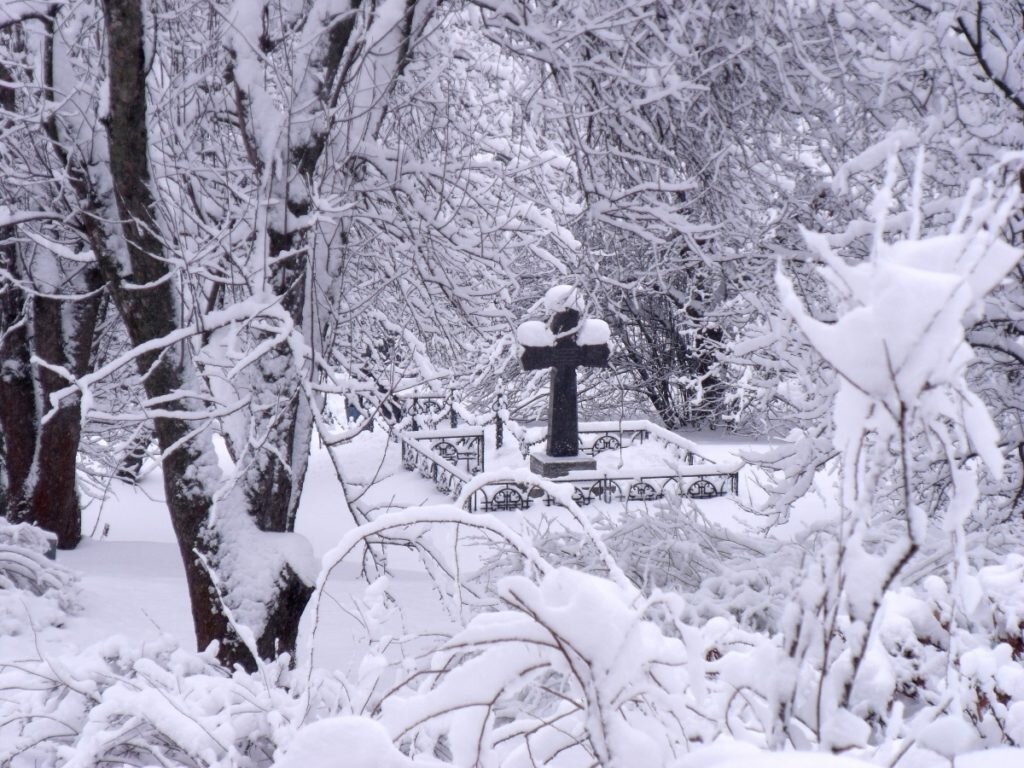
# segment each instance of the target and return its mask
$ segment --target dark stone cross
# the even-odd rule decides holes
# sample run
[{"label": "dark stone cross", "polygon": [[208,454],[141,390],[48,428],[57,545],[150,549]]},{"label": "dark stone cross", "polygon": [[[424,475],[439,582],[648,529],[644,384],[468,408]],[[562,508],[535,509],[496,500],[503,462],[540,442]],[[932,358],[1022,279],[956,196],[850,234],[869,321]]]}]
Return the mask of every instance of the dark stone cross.
[{"label": "dark stone cross", "polygon": [[[520,327],[519,338],[523,348],[521,359],[524,371],[551,368],[547,449],[546,454],[532,454],[531,468],[540,474],[550,477],[561,476],[572,470],[593,468],[597,465],[592,458],[578,456],[578,397],[576,367],[607,367],[610,351],[607,342],[607,326],[599,321],[586,321],[581,326],[581,312],[573,306],[565,306],[555,311],[547,326],[547,335],[539,322],[525,323]],[[574,303],[564,299],[575,296],[575,289],[559,286],[549,292],[546,301],[549,307]],[[588,336],[594,336],[600,343],[586,343]],[[598,333],[589,333],[588,322]],[[535,343],[547,340],[547,344]]]}]

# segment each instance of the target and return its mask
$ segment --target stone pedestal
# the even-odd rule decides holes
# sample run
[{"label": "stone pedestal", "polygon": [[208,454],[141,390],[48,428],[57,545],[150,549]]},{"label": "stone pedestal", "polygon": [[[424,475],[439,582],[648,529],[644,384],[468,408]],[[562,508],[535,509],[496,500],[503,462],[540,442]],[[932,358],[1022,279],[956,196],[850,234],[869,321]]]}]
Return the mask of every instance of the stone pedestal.
[{"label": "stone pedestal", "polygon": [[530,468],[532,472],[547,478],[553,478],[565,476],[571,471],[590,470],[596,469],[596,459],[588,456],[553,457],[544,452],[538,451],[530,454]]}]

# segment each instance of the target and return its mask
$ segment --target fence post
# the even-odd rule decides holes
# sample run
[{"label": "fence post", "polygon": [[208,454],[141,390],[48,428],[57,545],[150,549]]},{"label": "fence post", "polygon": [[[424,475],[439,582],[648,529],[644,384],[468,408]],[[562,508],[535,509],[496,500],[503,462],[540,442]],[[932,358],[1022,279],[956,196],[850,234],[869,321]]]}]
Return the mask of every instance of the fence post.
[{"label": "fence post", "polygon": [[503,445],[503,430],[504,424],[502,414],[506,406],[506,399],[504,395],[499,394],[496,400],[495,419],[495,442],[496,448],[500,449]]}]

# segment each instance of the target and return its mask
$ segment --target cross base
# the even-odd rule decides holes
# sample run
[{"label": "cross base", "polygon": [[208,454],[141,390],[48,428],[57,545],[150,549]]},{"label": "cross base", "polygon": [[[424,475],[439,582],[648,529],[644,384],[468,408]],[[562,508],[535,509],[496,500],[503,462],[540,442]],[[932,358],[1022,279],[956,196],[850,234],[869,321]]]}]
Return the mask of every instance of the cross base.
[{"label": "cross base", "polygon": [[592,457],[582,456],[552,457],[545,452],[538,451],[530,454],[530,470],[534,473],[549,478],[562,477],[573,471],[584,470],[596,470],[596,459]]}]

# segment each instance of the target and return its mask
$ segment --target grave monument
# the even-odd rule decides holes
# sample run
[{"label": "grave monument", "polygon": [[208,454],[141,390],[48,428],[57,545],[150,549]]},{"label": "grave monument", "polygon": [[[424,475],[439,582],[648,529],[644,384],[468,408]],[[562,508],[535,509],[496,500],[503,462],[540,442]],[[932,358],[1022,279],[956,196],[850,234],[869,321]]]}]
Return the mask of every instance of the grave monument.
[{"label": "grave monument", "polygon": [[530,453],[530,470],[545,477],[561,477],[572,471],[596,469],[596,460],[592,457],[579,455],[577,367],[607,367],[610,352],[608,342],[610,334],[608,324],[601,320],[585,318],[582,298],[576,287],[561,285],[550,289],[544,297],[545,309],[552,314],[548,322],[526,321],[517,329],[517,339],[522,348],[521,362],[525,371],[551,368],[548,416],[548,433],[546,450]]}]

